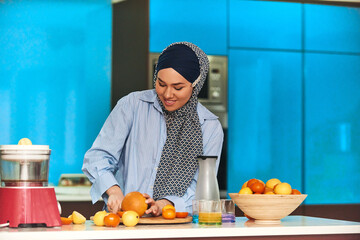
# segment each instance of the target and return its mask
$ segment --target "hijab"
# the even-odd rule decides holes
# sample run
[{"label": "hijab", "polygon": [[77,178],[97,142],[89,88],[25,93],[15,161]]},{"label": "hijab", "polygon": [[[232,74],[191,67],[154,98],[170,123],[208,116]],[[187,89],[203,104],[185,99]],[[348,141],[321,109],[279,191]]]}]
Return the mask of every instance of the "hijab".
[{"label": "hijab", "polygon": [[184,77],[187,80],[192,83],[193,89],[191,97],[186,104],[179,109],[171,112],[166,110],[158,96],[157,99],[163,111],[167,129],[167,136],[165,144],[163,148],[157,172],[153,190],[153,198],[156,200],[168,196],[183,196],[188,188],[198,168],[197,156],[203,155],[203,143],[201,127],[197,111],[198,95],[206,79],[209,68],[209,61],[206,54],[200,48],[193,44],[188,42],[178,42],[170,45],[164,49],[160,56],[155,70],[153,82],[155,87],[158,72],[162,69],[171,67]]}]

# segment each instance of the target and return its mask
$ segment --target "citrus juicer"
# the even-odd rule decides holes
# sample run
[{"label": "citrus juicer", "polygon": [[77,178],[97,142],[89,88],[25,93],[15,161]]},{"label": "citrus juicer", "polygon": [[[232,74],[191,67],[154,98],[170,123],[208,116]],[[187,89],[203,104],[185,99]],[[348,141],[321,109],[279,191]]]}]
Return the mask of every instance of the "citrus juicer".
[{"label": "citrus juicer", "polygon": [[59,207],[53,187],[48,187],[48,175],[50,154],[51,152],[48,145],[0,145],[0,165],[1,173],[0,202],[0,224],[8,223],[10,227],[26,227],[45,226],[50,227],[61,226]]}]

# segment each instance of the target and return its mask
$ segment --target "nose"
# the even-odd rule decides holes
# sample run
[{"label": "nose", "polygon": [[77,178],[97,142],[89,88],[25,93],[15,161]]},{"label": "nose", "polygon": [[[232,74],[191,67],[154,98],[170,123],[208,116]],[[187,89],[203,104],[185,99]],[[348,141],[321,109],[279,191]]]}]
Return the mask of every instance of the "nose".
[{"label": "nose", "polygon": [[173,97],[173,91],[171,87],[167,87],[164,93],[164,97],[168,99]]}]

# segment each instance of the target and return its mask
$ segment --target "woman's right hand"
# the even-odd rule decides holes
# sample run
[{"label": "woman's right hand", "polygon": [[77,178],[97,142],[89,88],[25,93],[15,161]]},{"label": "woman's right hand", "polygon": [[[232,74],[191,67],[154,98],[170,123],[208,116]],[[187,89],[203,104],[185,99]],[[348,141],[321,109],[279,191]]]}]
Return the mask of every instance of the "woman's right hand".
[{"label": "woman's right hand", "polygon": [[116,213],[121,210],[121,204],[124,198],[124,196],[119,186],[115,185],[111,187],[105,192],[107,193],[109,197],[107,203],[107,208],[109,212]]}]

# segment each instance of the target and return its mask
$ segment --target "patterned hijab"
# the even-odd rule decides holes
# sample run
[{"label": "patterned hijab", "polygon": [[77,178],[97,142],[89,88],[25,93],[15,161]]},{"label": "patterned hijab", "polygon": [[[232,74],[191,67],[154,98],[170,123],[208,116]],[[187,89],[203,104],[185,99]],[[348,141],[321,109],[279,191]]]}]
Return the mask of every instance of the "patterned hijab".
[{"label": "patterned hijab", "polygon": [[[192,95],[187,103],[179,109],[172,112],[167,111],[158,96],[157,99],[162,108],[166,123],[167,131],[167,136],[165,144],[163,148],[161,157],[154,185],[153,198],[156,200],[166,196],[183,196],[190,184],[195,174],[198,167],[197,156],[203,155],[203,143],[201,127],[197,113],[198,95],[206,79],[209,68],[209,61],[206,54],[200,48],[193,44],[188,42],[178,42],[170,45],[162,51],[162,55],[171,47],[178,44],[185,45],[193,51],[198,59],[200,68],[200,74],[196,80],[192,82],[193,90]],[[157,77],[157,70],[155,70],[153,83],[155,84]]]}]

